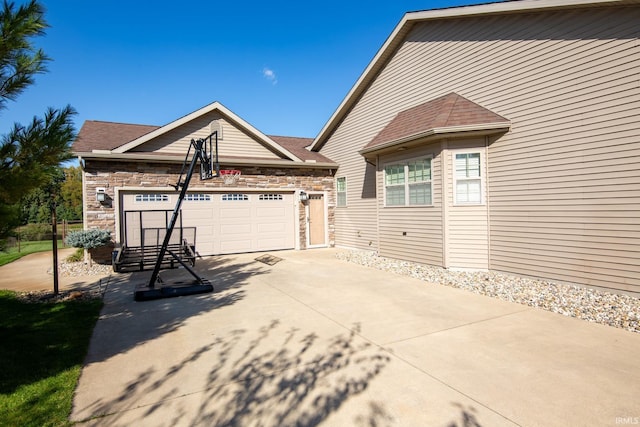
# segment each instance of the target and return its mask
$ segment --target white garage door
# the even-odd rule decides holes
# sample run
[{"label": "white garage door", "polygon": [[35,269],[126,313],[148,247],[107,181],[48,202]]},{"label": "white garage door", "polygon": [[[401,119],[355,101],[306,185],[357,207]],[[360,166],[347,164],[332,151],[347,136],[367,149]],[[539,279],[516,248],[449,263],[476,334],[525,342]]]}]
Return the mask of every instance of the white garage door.
[{"label": "white garage door", "polygon": [[[284,249],[293,249],[295,245],[295,215],[294,197],[292,193],[206,193],[194,192],[188,194],[182,205],[182,219],[183,227],[196,227],[196,251],[202,255],[212,255]],[[122,211],[153,210],[173,210],[178,197],[178,193],[138,192],[122,192]],[[121,230],[125,230],[121,215]],[[151,227],[159,227],[156,223],[147,225]]]}]

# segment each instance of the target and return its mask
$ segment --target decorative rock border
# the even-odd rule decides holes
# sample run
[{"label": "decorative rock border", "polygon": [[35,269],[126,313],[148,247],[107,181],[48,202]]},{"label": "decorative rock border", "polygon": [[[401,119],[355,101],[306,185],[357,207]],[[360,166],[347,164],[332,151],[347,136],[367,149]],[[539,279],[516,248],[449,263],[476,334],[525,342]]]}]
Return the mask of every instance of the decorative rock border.
[{"label": "decorative rock border", "polygon": [[[88,263],[81,262],[69,262],[63,261],[58,263],[58,272],[61,277],[95,276],[103,276],[111,274],[114,270],[110,264],[100,264],[94,261],[90,267]],[[53,274],[51,267],[47,271],[48,274]]]}]

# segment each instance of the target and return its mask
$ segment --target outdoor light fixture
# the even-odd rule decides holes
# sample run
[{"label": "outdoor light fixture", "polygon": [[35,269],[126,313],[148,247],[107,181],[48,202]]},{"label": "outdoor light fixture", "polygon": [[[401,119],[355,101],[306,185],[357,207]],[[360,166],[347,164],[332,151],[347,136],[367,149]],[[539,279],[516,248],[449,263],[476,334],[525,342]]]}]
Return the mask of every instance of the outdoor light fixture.
[{"label": "outdoor light fixture", "polygon": [[301,202],[305,202],[309,200],[309,196],[306,192],[302,191],[301,190],[299,197]]},{"label": "outdoor light fixture", "polygon": [[107,201],[107,196],[105,188],[98,187],[100,188],[96,188],[96,200],[101,203],[103,203]]}]

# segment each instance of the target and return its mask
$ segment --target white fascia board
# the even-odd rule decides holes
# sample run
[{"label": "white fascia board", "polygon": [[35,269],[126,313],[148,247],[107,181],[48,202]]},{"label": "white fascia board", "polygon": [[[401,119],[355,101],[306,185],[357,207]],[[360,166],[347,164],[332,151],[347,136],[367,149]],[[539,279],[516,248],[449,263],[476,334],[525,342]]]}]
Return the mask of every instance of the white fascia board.
[{"label": "white fascia board", "polygon": [[456,133],[460,132],[483,131],[489,131],[493,130],[498,131],[508,130],[511,125],[511,121],[500,122],[479,124],[474,124],[457,126],[439,127],[433,129],[434,134]]},{"label": "white fascia board", "polygon": [[203,115],[211,112],[217,110],[223,115],[235,122],[240,126],[256,136],[273,149],[294,161],[303,161],[286,149],[278,144],[247,122],[225,107],[220,102],[216,101],[210,104],[159,128],[140,137],[110,151],[114,153],[122,154],[182,125]]},{"label": "white fascia board", "polygon": [[383,67],[387,58],[404,39],[409,30],[414,23],[431,20],[446,19],[479,15],[487,15],[507,13],[529,12],[539,10],[577,7],[582,6],[593,6],[611,4],[633,4],[639,0],[522,0],[520,1],[507,1],[495,3],[438,9],[406,13],[345,97],[308,148],[311,151],[319,149],[357,99],[359,94],[366,89],[360,86],[367,84],[369,80]]},{"label": "white fascia board", "polygon": [[[76,152],[75,155],[83,159],[94,160],[136,162],[165,163],[184,163],[185,157],[181,155],[158,155],[137,153],[106,153],[84,152]],[[332,162],[315,162],[267,159],[250,159],[226,158],[222,155],[219,159],[220,163],[231,166],[259,166],[274,167],[297,168],[326,169],[336,169],[338,165]]]}]

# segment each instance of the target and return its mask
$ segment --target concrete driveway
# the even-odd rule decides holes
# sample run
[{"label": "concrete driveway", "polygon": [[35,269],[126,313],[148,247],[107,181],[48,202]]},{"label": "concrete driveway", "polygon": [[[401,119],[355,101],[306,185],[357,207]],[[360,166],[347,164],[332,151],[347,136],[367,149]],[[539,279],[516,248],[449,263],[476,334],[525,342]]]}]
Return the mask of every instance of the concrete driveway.
[{"label": "concrete driveway", "polygon": [[[72,419],[89,425],[124,426],[559,426],[619,425],[631,421],[640,422],[640,365],[640,334],[582,321],[336,260],[334,249],[273,252],[281,261],[272,266],[255,261],[260,254],[214,257],[199,262],[199,270],[215,284],[216,293],[145,302],[133,302],[133,283],[144,282],[150,273],[122,274],[111,280],[75,396]],[[185,273],[174,269],[167,276]]]},{"label": "concrete driveway", "polygon": [[[49,291],[53,291],[53,276],[52,272],[53,264],[53,251],[45,251],[27,255],[15,261],[0,267],[0,289],[24,292]],[[97,288],[104,279],[105,284],[108,280],[107,275],[100,275],[64,276],[60,273],[59,278],[59,290],[79,290]],[[59,262],[63,260],[75,252],[76,248],[60,248],[58,254]]]}]

